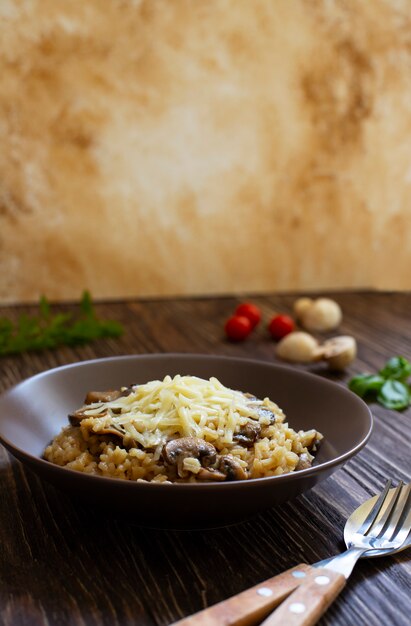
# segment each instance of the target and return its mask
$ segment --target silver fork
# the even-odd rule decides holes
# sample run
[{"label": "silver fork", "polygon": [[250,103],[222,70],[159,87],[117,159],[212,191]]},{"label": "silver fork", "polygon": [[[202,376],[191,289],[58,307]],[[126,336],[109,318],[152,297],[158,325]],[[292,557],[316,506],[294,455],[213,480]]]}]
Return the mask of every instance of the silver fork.
[{"label": "silver fork", "polygon": [[358,559],[365,553],[374,550],[386,550],[391,553],[402,547],[411,529],[411,484],[406,486],[401,481],[394,492],[390,492],[391,484],[390,479],[358,531],[354,533],[347,544],[348,550],[341,554],[313,565],[312,571],[304,575],[304,581],[267,619],[262,622],[260,626],[310,626],[316,623],[321,616],[342,590]]},{"label": "silver fork", "polygon": [[411,528],[411,485],[406,486],[401,482],[395,490],[391,490],[390,479],[370,511],[357,531],[350,531],[349,536],[346,540],[348,550],[340,555],[309,565],[302,563],[255,586],[195,614],[173,623],[171,626],[253,626],[282,602],[279,608],[270,615],[260,626],[309,626],[315,623],[343,588],[357,561],[363,555],[368,558],[374,552],[381,556],[400,549],[405,543]]}]

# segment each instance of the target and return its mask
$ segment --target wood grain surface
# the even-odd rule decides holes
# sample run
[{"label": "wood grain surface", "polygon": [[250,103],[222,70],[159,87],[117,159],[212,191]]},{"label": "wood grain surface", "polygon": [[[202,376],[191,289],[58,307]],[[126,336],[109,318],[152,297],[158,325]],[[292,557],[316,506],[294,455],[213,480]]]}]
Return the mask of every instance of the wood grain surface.
[{"label": "wood grain surface", "polygon": [[[83,625],[132,626],[164,626],[237,593],[300,562],[315,562],[342,550],[344,520],[360,503],[381,489],[387,477],[409,481],[411,477],[411,409],[399,414],[372,404],[376,427],[366,448],[337,473],[304,495],[237,526],[204,531],[166,531],[139,527],[138,519],[103,516],[85,505],[81,506],[39,479],[0,448],[0,624],[7,626]],[[241,298],[113,302],[97,305],[99,315],[122,321],[127,331],[117,340],[102,340],[86,346],[1,358],[0,365],[2,391],[25,378],[52,367],[91,358],[133,353],[176,352],[224,354],[274,361],[274,345],[262,327],[244,343],[232,344],[223,339],[223,322]],[[335,297],[345,311],[341,332],[356,336],[359,346],[358,358],[345,374],[331,375],[320,365],[303,367],[345,385],[351,374],[379,369],[388,357],[399,354],[411,359],[411,294],[337,293]],[[320,626],[377,625],[408,626],[410,612],[411,552],[405,552],[386,558],[361,560],[341,595],[319,622]],[[294,295],[251,298],[261,307],[266,321],[276,312],[290,312]],[[22,312],[34,312],[34,307],[2,308],[0,315],[15,316]]]}]

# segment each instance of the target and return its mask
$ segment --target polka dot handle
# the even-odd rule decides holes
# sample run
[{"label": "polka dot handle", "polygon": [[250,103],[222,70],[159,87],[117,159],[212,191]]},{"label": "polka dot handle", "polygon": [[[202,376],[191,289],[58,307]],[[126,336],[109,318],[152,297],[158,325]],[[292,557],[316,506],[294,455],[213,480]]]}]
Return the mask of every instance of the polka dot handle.
[{"label": "polka dot handle", "polygon": [[228,599],[172,624],[171,626],[253,626],[258,623],[276,607],[296,588],[306,580],[313,568],[306,564],[301,564],[269,579]]},{"label": "polka dot handle", "polygon": [[266,619],[262,622],[260,626],[312,626],[316,623],[345,586],[346,580],[344,576],[330,570],[312,568],[305,578],[304,582]]}]

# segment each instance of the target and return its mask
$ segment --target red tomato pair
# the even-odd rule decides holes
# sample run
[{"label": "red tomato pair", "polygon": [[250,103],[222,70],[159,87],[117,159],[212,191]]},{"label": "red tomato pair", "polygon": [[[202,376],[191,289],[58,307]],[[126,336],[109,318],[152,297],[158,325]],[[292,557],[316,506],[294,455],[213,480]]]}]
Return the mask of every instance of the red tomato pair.
[{"label": "red tomato pair", "polygon": [[235,314],[226,321],[225,326],[225,330],[227,337],[233,341],[240,341],[245,339],[250,334],[253,329],[261,320],[261,311],[256,305],[249,303],[242,303],[235,309]]},{"label": "red tomato pair", "polygon": [[[257,325],[261,320],[261,311],[256,305],[249,303],[242,303],[235,309],[235,314],[226,321],[225,330],[227,337],[233,341],[241,341],[245,339]],[[275,315],[268,324],[268,329],[272,338],[278,340],[293,331],[295,327],[294,319],[286,315]]]}]

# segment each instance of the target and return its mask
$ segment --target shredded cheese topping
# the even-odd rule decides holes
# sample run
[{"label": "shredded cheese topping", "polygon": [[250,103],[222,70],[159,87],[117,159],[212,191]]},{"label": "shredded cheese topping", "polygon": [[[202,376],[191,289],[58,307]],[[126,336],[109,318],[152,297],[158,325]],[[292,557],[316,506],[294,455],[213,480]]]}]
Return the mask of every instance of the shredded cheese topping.
[{"label": "shredded cheese topping", "polygon": [[167,376],[162,380],[151,381],[145,384],[133,386],[130,394],[108,402],[97,402],[86,406],[81,410],[85,417],[80,424],[85,438],[91,433],[98,433],[110,427],[119,431],[123,436],[125,445],[134,441],[147,449],[155,449],[155,454],[159,455],[164,444],[171,439],[188,436],[199,437],[211,443],[218,439],[228,445],[233,444],[233,434],[248,422],[257,421],[263,426],[272,423],[273,413],[279,423],[284,420],[284,415],[280,408],[268,398],[260,400],[224,386],[217,378],[213,377],[207,380],[192,376],[177,375],[173,377]]}]

